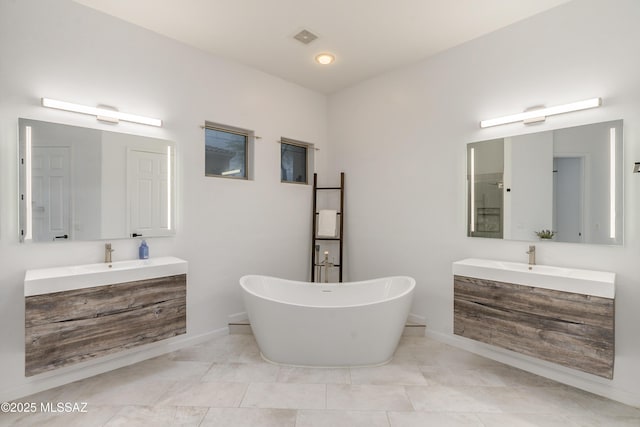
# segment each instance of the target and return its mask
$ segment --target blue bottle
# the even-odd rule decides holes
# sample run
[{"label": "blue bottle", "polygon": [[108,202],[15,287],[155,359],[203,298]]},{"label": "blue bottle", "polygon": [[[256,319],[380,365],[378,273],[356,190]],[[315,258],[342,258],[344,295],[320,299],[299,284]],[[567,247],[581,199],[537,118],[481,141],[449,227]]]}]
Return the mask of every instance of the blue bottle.
[{"label": "blue bottle", "polygon": [[142,240],[141,244],[139,248],[139,259],[148,259],[149,257],[149,249],[147,244],[145,240]]}]

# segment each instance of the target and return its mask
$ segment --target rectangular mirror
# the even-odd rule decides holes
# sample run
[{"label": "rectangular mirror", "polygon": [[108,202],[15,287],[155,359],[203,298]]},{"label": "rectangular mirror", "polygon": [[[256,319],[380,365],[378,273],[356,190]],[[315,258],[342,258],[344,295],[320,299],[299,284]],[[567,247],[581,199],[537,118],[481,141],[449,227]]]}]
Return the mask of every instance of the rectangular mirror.
[{"label": "rectangular mirror", "polygon": [[467,145],[468,210],[467,235],[473,237],[499,238],[529,241],[542,239],[564,242],[619,245],[623,244],[623,195],[622,186],[623,120],[613,121],[471,143]]},{"label": "rectangular mirror", "polygon": [[37,242],[114,239],[143,236],[148,237],[173,235],[175,231],[175,143],[166,140],[19,118],[20,185],[20,237],[23,242]]}]

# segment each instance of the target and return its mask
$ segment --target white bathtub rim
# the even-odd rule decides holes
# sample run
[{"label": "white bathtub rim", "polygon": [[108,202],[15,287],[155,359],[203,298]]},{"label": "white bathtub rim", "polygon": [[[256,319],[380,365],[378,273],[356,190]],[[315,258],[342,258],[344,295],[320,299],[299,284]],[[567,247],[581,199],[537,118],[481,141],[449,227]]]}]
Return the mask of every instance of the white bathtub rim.
[{"label": "white bathtub rim", "polygon": [[[325,309],[335,309],[364,307],[383,303],[399,299],[411,293],[415,290],[416,282],[414,278],[409,276],[391,276],[354,282],[324,283],[298,281],[263,275],[251,274],[240,277],[239,281],[240,285],[245,292],[257,298],[281,304],[285,304],[298,307]],[[390,298],[382,299],[372,302],[368,302],[359,304],[341,305],[312,305],[295,303],[274,298],[254,292],[244,285],[245,280],[253,277],[257,277],[276,280],[289,283],[312,287],[318,286],[339,288],[344,286],[363,285],[370,283],[378,282],[383,280],[404,279],[408,279],[410,286],[403,292]]]},{"label": "white bathtub rim", "polygon": [[277,366],[299,368],[336,369],[361,368],[370,368],[383,366],[389,363],[393,360],[393,356],[386,360],[382,362],[370,364],[337,365],[326,365],[300,364],[296,364],[277,362],[272,360],[268,358],[260,350],[260,355],[263,360],[269,363]]}]

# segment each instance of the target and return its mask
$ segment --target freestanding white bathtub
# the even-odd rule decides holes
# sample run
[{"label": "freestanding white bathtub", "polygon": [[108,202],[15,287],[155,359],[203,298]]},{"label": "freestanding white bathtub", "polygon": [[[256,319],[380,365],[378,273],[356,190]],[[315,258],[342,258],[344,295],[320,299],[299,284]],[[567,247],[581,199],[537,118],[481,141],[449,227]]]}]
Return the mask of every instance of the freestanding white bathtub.
[{"label": "freestanding white bathtub", "polygon": [[410,310],[415,284],[414,278],[400,276],[351,283],[323,284],[293,281],[264,276],[248,275],[240,279],[244,302],[252,328],[263,358],[274,363],[299,366],[330,367],[369,366],[381,365],[390,361],[397,346]]}]

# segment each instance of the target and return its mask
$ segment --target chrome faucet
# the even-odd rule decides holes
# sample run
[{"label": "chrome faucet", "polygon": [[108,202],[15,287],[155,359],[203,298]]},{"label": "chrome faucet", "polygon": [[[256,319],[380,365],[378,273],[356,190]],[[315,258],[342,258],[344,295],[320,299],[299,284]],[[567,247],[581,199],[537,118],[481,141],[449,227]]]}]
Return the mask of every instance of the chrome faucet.
[{"label": "chrome faucet", "polygon": [[334,265],[333,263],[329,262],[328,257],[329,252],[328,251],[324,251],[324,259],[321,264],[321,266],[323,266],[325,270],[325,278],[324,283],[328,283],[328,272],[329,267],[333,267]]},{"label": "chrome faucet", "polygon": [[112,244],[110,243],[105,243],[105,263],[111,264],[112,262],[112,252],[116,251],[113,249],[112,248]]},{"label": "chrome faucet", "polygon": [[535,249],[535,245],[529,245],[529,249],[526,253],[529,255],[528,260],[529,271],[530,270],[531,270],[534,264],[535,265],[536,264],[535,259],[535,253],[536,255]]}]

